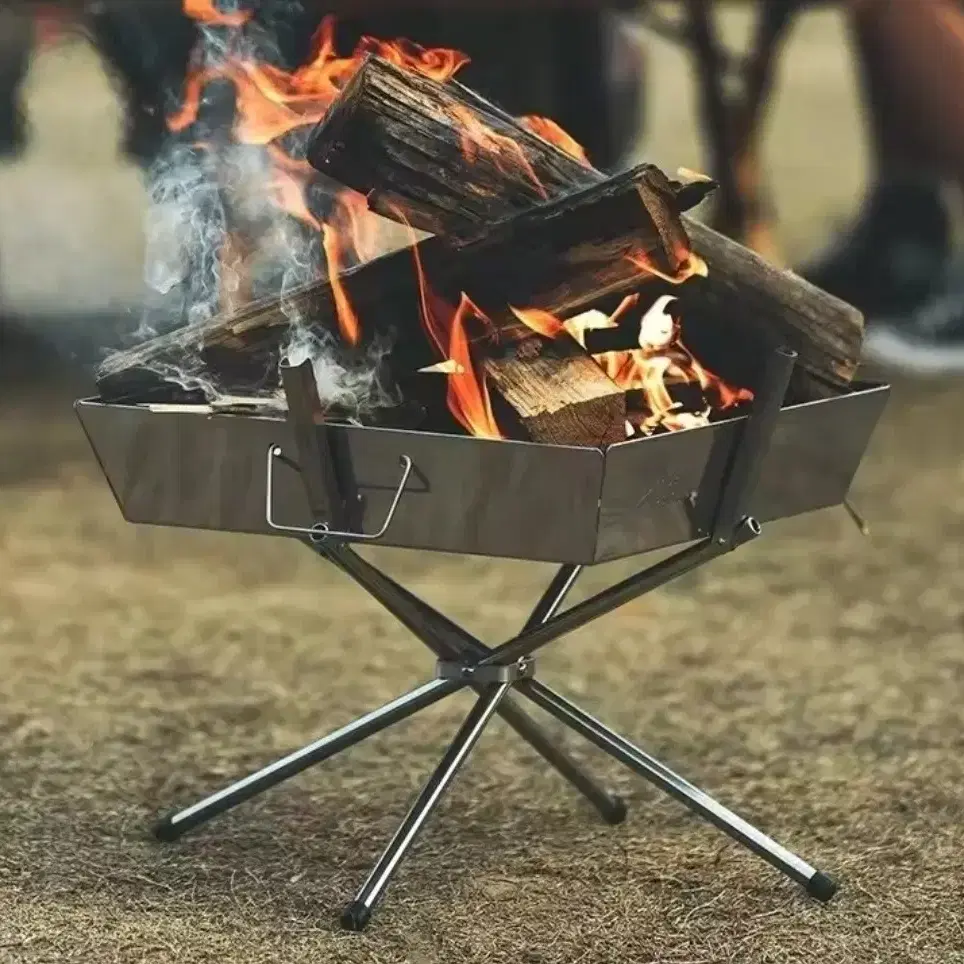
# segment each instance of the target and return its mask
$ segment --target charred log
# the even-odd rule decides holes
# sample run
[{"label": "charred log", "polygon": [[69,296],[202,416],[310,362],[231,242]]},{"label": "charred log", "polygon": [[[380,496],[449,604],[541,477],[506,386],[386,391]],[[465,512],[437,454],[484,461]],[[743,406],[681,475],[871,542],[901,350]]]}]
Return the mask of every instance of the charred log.
[{"label": "charred log", "polygon": [[[488,224],[597,180],[591,168],[574,171],[567,155],[557,150],[546,150],[546,141],[517,123],[510,115],[454,80],[444,85],[371,55],[361,65],[313,135],[307,157],[315,168],[347,183],[342,176],[347,168],[362,165],[352,176],[357,183],[377,185],[377,198],[369,198],[374,211],[419,211],[417,228],[433,233],[461,239],[478,236]],[[463,179],[467,156],[472,158],[472,182],[467,191]]]},{"label": "charred log", "polygon": [[[469,111],[473,124],[491,124],[493,112],[451,82],[445,85],[371,61],[367,62],[313,137],[310,159],[332,178],[368,196],[371,209],[426,230],[461,240],[482,229],[495,217],[511,213],[518,201],[505,190],[493,194],[490,176],[493,152],[446,150],[443,188],[415,169],[407,146],[422,142],[426,112],[409,116],[397,108],[430,90],[434,105],[457,103],[450,121],[444,108],[431,111],[432,135],[450,147],[460,145]],[[859,361],[863,330],[861,312],[792,274],[768,264],[762,257],[691,218],[682,218],[689,245],[708,265],[709,276],[689,283],[700,286],[700,313],[708,325],[726,333],[749,329],[755,336],[779,341],[796,350],[817,392],[822,385],[843,388],[851,381]],[[505,115],[499,115],[498,133],[520,142],[530,169],[543,172],[542,187],[553,197],[581,187],[590,179],[603,182],[605,175],[532,133]],[[671,217],[665,227],[670,248],[681,243]],[[372,131],[386,139],[384,149],[372,144]],[[522,183],[528,204],[533,195]],[[700,191],[699,184],[681,190]],[[421,161],[431,167],[430,156]]]}]

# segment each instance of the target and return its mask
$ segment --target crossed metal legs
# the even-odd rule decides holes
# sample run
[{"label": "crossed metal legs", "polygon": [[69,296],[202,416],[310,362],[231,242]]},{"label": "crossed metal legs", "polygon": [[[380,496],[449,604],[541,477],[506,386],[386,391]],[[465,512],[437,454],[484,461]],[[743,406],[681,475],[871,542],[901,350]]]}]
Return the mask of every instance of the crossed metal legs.
[{"label": "crossed metal legs", "polygon": [[192,828],[467,686],[477,692],[477,699],[440,762],[354,900],[341,915],[342,926],[353,931],[364,928],[398,866],[491,719],[498,714],[596,807],[607,823],[619,823],[625,816],[625,804],[604,789],[558,746],[511,698],[512,689],[632,770],[677,799],[799,884],[820,902],[830,900],[837,888],[834,882],[693,785],[533,677],[532,652],[540,646],[760,533],[751,519],[732,545],[699,544],[559,615],[555,615],[581,570],[576,565],[561,568],[519,636],[492,650],[345,547],[321,543],[311,547],[358,582],[439,657],[439,677],[184,810],[166,816],[154,827],[157,838],[173,841]]}]

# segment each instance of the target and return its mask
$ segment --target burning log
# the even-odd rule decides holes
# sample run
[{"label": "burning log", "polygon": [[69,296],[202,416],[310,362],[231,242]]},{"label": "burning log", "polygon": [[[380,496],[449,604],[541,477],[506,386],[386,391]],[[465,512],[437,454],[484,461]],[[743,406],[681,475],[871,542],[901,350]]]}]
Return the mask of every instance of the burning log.
[{"label": "burning log", "polygon": [[552,339],[536,336],[518,341],[496,357],[487,358],[482,364],[490,386],[509,407],[526,435],[531,440],[560,445],[587,444],[602,447],[625,439],[626,395],[598,366],[572,338],[567,335]]},{"label": "burning log", "polygon": [[[98,387],[104,400],[147,399],[171,392],[164,375],[182,370],[194,360],[223,391],[239,394],[272,389],[277,383],[277,366],[292,316],[323,328],[336,328],[340,304],[349,303],[369,339],[393,329],[400,334],[393,355],[393,368],[411,370],[431,362],[431,349],[418,324],[426,283],[437,300],[455,309],[463,293],[468,293],[486,321],[476,340],[490,343],[485,366],[497,388],[536,440],[596,445],[615,440],[624,423],[622,394],[575,341],[565,336],[551,339],[522,323],[512,309],[513,304],[564,315],[640,282],[641,258],[674,272],[679,266],[679,246],[672,227],[679,190],[651,165],[642,166],[499,223],[477,241],[455,249],[437,237],[371,261],[336,278],[306,286],[279,299],[260,303],[238,314],[170,333],[109,357],[98,374]],[[519,377],[513,364],[528,353],[537,356],[545,384],[531,398],[532,380]]]},{"label": "burning log", "polygon": [[[403,217],[411,226],[455,238],[470,237],[501,214],[510,214],[524,198],[509,194],[513,185],[531,202],[532,190],[518,173],[495,192],[490,179],[493,168],[511,161],[502,141],[465,143],[473,130],[492,121],[492,108],[451,82],[444,85],[371,59],[362,68],[315,133],[309,152],[311,163],[337,181],[366,195],[371,209],[389,218]],[[846,387],[857,370],[864,324],[860,312],[788,271],[777,269],[753,252],[692,219],[682,219],[693,251],[708,264],[708,277],[692,282],[699,287],[699,312],[709,326],[725,331],[744,324],[797,350],[800,365],[811,377],[813,391],[821,392],[821,386]],[[588,181],[605,182],[605,175],[499,112],[499,135],[519,144],[526,163],[516,170],[542,172],[541,186],[550,198],[578,189]],[[438,178],[425,174],[435,163],[432,152],[416,159],[412,148],[422,142],[430,118],[433,143],[471,147],[459,154],[447,148]],[[431,108],[409,115],[400,106],[430,96]]]},{"label": "burning log", "polygon": [[[452,239],[478,236],[486,225],[597,180],[591,167],[574,172],[568,156],[558,150],[545,151],[545,141],[509,115],[455,80],[444,84],[376,57],[368,56],[315,131],[307,158],[315,168],[345,183],[343,172],[360,165],[351,175],[355,183],[377,186],[377,198],[368,198],[374,211],[418,211],[420,229]],[[467,190],[464,180],[467,156],[472,159],[471,182]]]}]

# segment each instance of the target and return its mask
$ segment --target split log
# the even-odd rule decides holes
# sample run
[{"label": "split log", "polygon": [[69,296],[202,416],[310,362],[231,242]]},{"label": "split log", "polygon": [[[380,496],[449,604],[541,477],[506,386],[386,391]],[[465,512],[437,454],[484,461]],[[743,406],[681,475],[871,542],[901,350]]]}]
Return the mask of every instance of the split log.
[{"label": "split log", "polygon": [[585,352],[574,339],[565,334],[552,339],[536,336],[515,342],[496,356],[486,357],[482,365],[489,387],[511,408],[514,418],[529,439],[550,444],[569,445],[578,444],[602,447],[625,440],[626,395]]},{"label": "split log", "polygon": [[[313,133],[306,157],[317,170],[339,177],[349,165],[361,165],[352,175],[356,183],[377,185],[377,199],[370,199],[375,210],[418,210],[421,230],[460,240],[478,236],[490,223],[529,209],[562,193],[598,181],[591,167],[574,170],[566,153],[545,149],[546,142],[498,107],[454,80],[443,84],[369,54]],[[467,159],[471,157],[472,179],[467,190],[463,180]]]},{"label": "split log", "polygon": [[[478,107],[453,83],[443,85],[406,71],[386,70],[381,61],[369,60],[333,107],[330,128],[324,120],[313,135],[310,158],[333,179],[368,196],[370,207],[384,216],[399,219],[399,212],[414,227],[459,239],[485,227],[498,212],[511,213],[515,202],[503,193],[493,195],[483,152],[463,156],[457,170],[451,149],[446,155],[445,186],[426,182],[424,174],[412,171],[408,153],[428,130],[444,145],[460,144],[468,111],[474,126],[490,122],[491,110]],[[709,276],[687,282],[699,288],[698,309],[707,326],[726,333],[745,325],[768,341],[778,341],[799,352],[799,364],[810,376],[815,392],[824,386],[842,390],[851,382],[859,361],[864,323],[860,312],[788,271],[776,268],[751,251],[691,218],[681,219],[692,250],[708,264]],[[506,115],[500,113],[498,134],[515,138],[522,145],[529,167],[542,174],[542,186],[555,197],[586,184],[587,176],[603,182],[605,175],[513,122],[514,130],[507,126]],[[432,107],[408,116],[408,104],[432,90]],[[447,114],[436,106],[450,103],[450,96],[459,105],[458,118],[448,122],[451,130],[442,134]],[[374,145],[369,132],[378,132],[385,146]],[[474,199],[485,198],[484,211]],[[476,229],[466,222],[476,218]]]},{"label": "split log", "polygon": [[[454,308],[465,291],[488,318],[487,339],[504,345],[535,336],[511,311],[512,304],[565,315],[640,282],[640,269],[633,259],[642,254],[672,270],[676,264],[674,252],[668,250],[657,224],[670,222],[675,190],[656,167],[643,166],[499,223],[481,239],[456,250],[437,237],[421,241],[415,250],[434,294]],[[108,357],[98,373],[98,388],[105,401],[170,397],[172,377],[189,386],[207,378],[220,390],[234,394],[266,393],[277,387],[277,364],[294,318],[309,326],[333,329],[337,320],[332,282],[322,280],[286,295],[283,302],[276,299],[255,304],[238,314],[175,331]],[[370,339],[395,332],[391,368],[412,370],[437,360],[418,322],[420,296],[412,249],[391,253],[345,273],[339,281]]]}]

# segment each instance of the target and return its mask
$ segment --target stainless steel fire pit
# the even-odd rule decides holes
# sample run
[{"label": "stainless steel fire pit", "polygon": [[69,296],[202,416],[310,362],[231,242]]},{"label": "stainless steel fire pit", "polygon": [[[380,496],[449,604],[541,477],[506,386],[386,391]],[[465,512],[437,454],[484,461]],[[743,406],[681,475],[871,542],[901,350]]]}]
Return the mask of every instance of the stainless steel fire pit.
[{"label": "stainless steel fire pit", "polygon": [[[749,414],[705,427],[617,444],[603,451],[355,426],[317,424],[305,380],[287,378],[288,418],[154,411],[147,405],[107,404],[88,398],[77,403],[78,414],[126,519],[135,522],[297,537],[361,585],[439,657],[434,680],[156,824],[155,836],[167,841],[461,689],[471,687],[479,698],[383,855],[340,920],[350,930],[364,929],[392,874],[490,720],[498,714],[590,801],[607,823],[619,823],[627,816],[624,803],[605,790],[511,699],[512,689],[738,841],[824,902],[838,889],[832,879],[790,852],[655,759],[534,678],[534,652],[558,638],[761,535],[762,523],[842,503],[890,392],[886,385],[862,385],[822,401],[783,405],[796,355],[783,349],[772,354]],[[563,564],[520,633],[494,649],[484,644],[353,553],[352,542],[549,561]],[[584,565],[684,543],[693,544],[597,595],[557,614]]]}]

